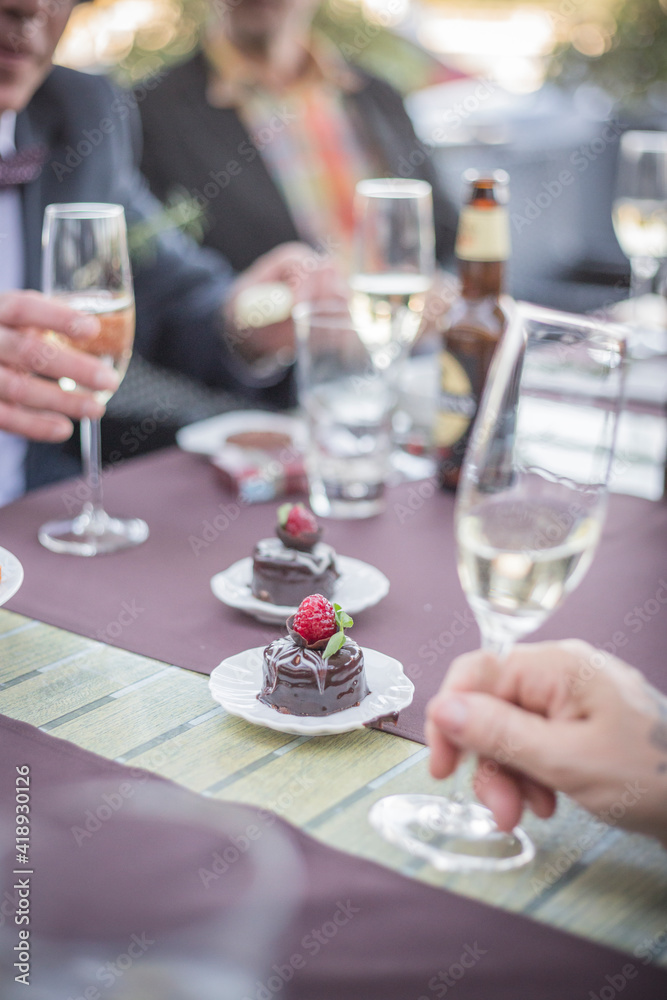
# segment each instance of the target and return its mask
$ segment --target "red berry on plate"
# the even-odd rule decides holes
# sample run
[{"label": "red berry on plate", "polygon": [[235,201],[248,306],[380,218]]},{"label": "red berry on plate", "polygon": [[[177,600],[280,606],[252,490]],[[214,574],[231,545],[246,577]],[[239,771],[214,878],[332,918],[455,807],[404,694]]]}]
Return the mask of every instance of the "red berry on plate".
[{"label": "red berry on plate", "polygon": [[[279,519],[284,531],[293,537],[297,537],[304,534],[316,534],[318,531],[318,524],[313,514],[301,502],[290,506],[287,512],[282,506],[279,512]],[[284,520],[280,517],[282,513]]]},{"label": "red berry on plate", "polygon": [[292,629],[300,634],[308,645],[323,639],[329,639],[338,629],[334,606],[322,595],[316,594],[307,597],[303,600],[294,616]]}]

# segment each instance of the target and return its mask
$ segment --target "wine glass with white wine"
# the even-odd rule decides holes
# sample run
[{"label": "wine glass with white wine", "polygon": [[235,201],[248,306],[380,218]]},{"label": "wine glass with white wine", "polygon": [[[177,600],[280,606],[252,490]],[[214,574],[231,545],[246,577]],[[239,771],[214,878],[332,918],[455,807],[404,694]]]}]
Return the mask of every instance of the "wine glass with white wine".
[{"label": "wine glass with white wine", "polygon": [[[620,140],[615,197],[613,205],[613,221],[615,233],[622,250],[631,262],[631,298],[635,300],[653,290],[654,280],[667,256],[667,134],[663,132],[633,130],[624,133]],[[665,339],[663,331],[642,330],[637,309],[635,315],[635,328],[629,348],[632,356],[645,357],[665,353]]]},{"label": "wine glass with white wine", "polygon": [[352,267],[350,280],[351,296],[350,308],[357,329],[379,370],[387,370],[405,357],[419,329],[427,294],[432,284],[435,268],[435,247],[432,188],[426,181],[401,178],[376,178],[357,183],[354,202],[355,224]]},{"label": "wine glass with white wine", "polygon": [[[76,347],[100,358],[116,371],[122,380],[131,358],[135,329],[135,309],[124,210],[121,205],[101,203],[50,204],[45,211],[43,234],[43,292],[82,312],[96,315],[100,324],[100,333],[85,342],[77,341]],[[108,516],[102,504],[100,441],[100,421],[84,418],[81,422],[82,455],[87,492],[81,513],[74,518],[46,523],[39,531],[39,541],[52,551],[87,556],[108,553],[140,544],[148,538],[148,526],[139,518],[122,519]],[[77,388],[72,380],[64,378],[60,380],[61,389],[70,390]],[[105,403],[112,392],[98,392],[96,397]],[[67,342],[69,338],[53,333],[54,338]]]},{"label": "wine glass with white wine", "polygon": [[[482,645],[503,660],[514,643],[538,629],[578,585],[591,564],[604,521],[618,415],[622,404],[624,379],[625,328],[604,322],[508,301],[503,303],[510,321],[494,358],[466,456],[454,509],[460,582],[480,629]],[[456,789],[451,798],[427,795],[397,795],[378,801],[371,812],[371,821],[386,838],[443,870],[462,871],[476,870],[503,871],[522,866],[534,857],[534,845],[520,827],[507,834],[497,828],[491,812]]]}]

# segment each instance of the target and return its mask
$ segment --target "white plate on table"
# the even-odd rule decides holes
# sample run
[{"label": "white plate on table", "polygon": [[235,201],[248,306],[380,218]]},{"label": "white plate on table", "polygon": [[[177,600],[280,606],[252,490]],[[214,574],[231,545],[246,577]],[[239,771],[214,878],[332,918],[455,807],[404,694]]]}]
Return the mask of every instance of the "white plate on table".
[{"label": "white plate on table", "polygon": [[[262,601],[252,595],[251,589],[252,573],[252,557],[246,557],[214,576],[210,581],[213,594],[226,605],[242,610],[264,623],[281,624],[298,609],[294,606],[281,606]],[[334,599],[348,614],[352,615],[378,603],[389,591],[389,580],[380,570],[355,558],[337,555],[336,562],[340,575],[334,586]]]},{"label": "white plate on table", "polygon": [[281,713],[256,699],[262,684],[263,645],[228,657],[213,670],[208,682],[212,696],[226,711],[251,723],[279,731],[299,735],[331,735],[358,729],[379,718],[401,710],[411,703],[415,687],[404,672],[402,664],[395,659],[373,649],[363,648],[366,672],[370,693],[359,705],[324,717],[297,716]]},{"label": "white plate on table", "polygon": [[19,589],[23,581],[24,575],[23,567],[18,558],[5,548],[0,547],[0,606],[5,604]]},{"label": "white plate on table", "polygon": [[286,434],[293,440],[297,449],[304,450],[306,445],[306,429],[302,420],[282,414],[261,411],[243,410],[218,415],[183,427],[176,433],[176,441],[181,450],[194,454],[212,457],[220,451],[227,438],[233,434],[251,431],[269,431]]}]

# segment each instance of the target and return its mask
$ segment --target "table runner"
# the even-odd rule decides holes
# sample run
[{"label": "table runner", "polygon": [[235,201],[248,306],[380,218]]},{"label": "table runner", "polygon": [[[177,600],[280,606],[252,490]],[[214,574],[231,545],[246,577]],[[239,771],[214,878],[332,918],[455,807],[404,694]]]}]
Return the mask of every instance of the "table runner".
[{"label": "table runner", "polygon": [[[78,509],[84,484],[73,480],[34,492],[0,512],[0,542],[21,558],[26,572],[23,587],[7,607],[32,617],[154,658],[208,674],[225,656],[268,642],[281,632],[223,605],[210,593],[210,577],[251,552],[256,539],[272,534],[276,505],[239,506],[220,486],[213,468],[201,459],[171,449],[110,469],[105,476],[105,502],[111,514],[144,517],[152,531],[148,542],[134,550],[90,559],[52,554],[41,547],[35,536],[40,523]],[[452,657],[479,645],[479,633],[458,582],[452,524],[453,498],[426,482],[405,484],[390,491],[387,512],[376,518],[355,522],[325,521],[325,538],[341,553],[359,558],[380,568],[391,579],[391,592],[380,604],[357,615],[353,635],[361,645],[376,648],[401,660],[416,686],[415,700],[395,724],[385,723],[383,729],[423,742],[422,725],[425,702],[436,690]],[[667,626],[667,504],[612,495],[603,539],[590,571],[580,587],[535,637],[539,639],[577,636],[617,653],[645,672],[654,684],[667,691],[664,651]]]},{"label": "table runner", "polygon": [[[165,948],[187,952],[204,967],[212,948],[222,971],[236,945],[244,962],[254,961],[249,942],[235,939],[233,915],[248,885],[248,867],[263,838],[276,833],[283,848],[286,840],[294,855],[286,867],[298,913],[292,929],[256,960],[252,989],[245,994],[219,992],[215,1000],[269,1000],[276,995],[293,1000],[431,1000],[456,987],[456,1000],[517,1000],[522,997],[558,1000],[598,1000],[621,993],[625,1000],[665,1000],[667,974],[632,957],[508,913],[408,879],[375,864],[329,848],[264,811],[210,801],[147,772],[119,765],[15,720],[0,715],[0,816],[14,817],[17,767],[29,771],[30,825],[29,867],[14,861],[14,831],[8,824],[2,830],[2,915],[0,919],[0,963],[17,938],[19,928],[9,919],[20,897],[13,887],[19,879],[29,883],[32,977],[37,978],[49,956],[49,939],[61,974],[75,939],[96,953],[96,961],[88,963],[89,982],[101,997],[111,996],[107,962],[100,964],[101,948],[113,956],[116,973],[122,968],[118,955],[129,951],[135,964],[163,957]],[[150,838],[137,836],[137,816],[155,809],[156,793],[160,799],[160,813],[174,818]],[[214,810],[223,831],[241,823],[250,839],[242,840],[202,823],[199,810]],[[268,877],[264,910],[284,917],[284,907]],[[53,991],[48,1000],[66,1000],[71,994]],[[245,928],[252,945],[262,932]],[[209,998],[203,988],[197,1000]]]}]

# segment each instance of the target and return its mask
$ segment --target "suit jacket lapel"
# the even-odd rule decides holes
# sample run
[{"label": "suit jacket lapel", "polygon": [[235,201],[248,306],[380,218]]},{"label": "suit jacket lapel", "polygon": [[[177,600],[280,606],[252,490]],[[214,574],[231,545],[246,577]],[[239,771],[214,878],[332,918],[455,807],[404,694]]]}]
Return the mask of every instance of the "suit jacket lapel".
[{"label": "suit jacket lapel", "polygon": [[56,120],[48,101],[48,78],[26,108],[18,114],[16,125],[16,143],[17,149],[32,145],[46,146],[47,156],[41,174],[35,181],[22,187],[23,226],[25,259],[25,288],[41,289],[41,235],[44,209],[47,204],[64,200],[58,189],[57,179],[51,167],[50,155],[57,141],[61,123]]},{"label": "suit jacket lapel", "polygon": [[[24,283],[25,287],[39,289],[41,285],[41,229],[44,204],[41,195],[43,171],[36,180],[22,187],[22,216],[25,266]],[[16,145],[18,149],[35,144],[38,140],[33,129],[28,111],[24,110],[17,116],[16,131]]]},{"label": "suit jacket lapel", "polygon": [[[185,76],[181,93],[184,105],[192,109],[193,141],[205,139],[206,145],[205,156],[207,160],[211,157],[210,148],[219,150],[221,162],[238,157],[239,148],[245,143],[250,147],[254,145],[246,128],[235,108],[220,109],[209,104],[206,94],[208,75],[208,64],[205,55],[200,49],[189,63],[183,66],[181,72]],[[283,241],[300,239],[295,227],[289,207],[280,188],[274,179],[262,156],[258,154],[249,171],[246,164],[236,180],[236,190],[245,190],[247,198],[272,203],[276,214],[280,205],[280,224],[284,232]],[[200,132],[202,120],[208,125],[207,133]]]}]

